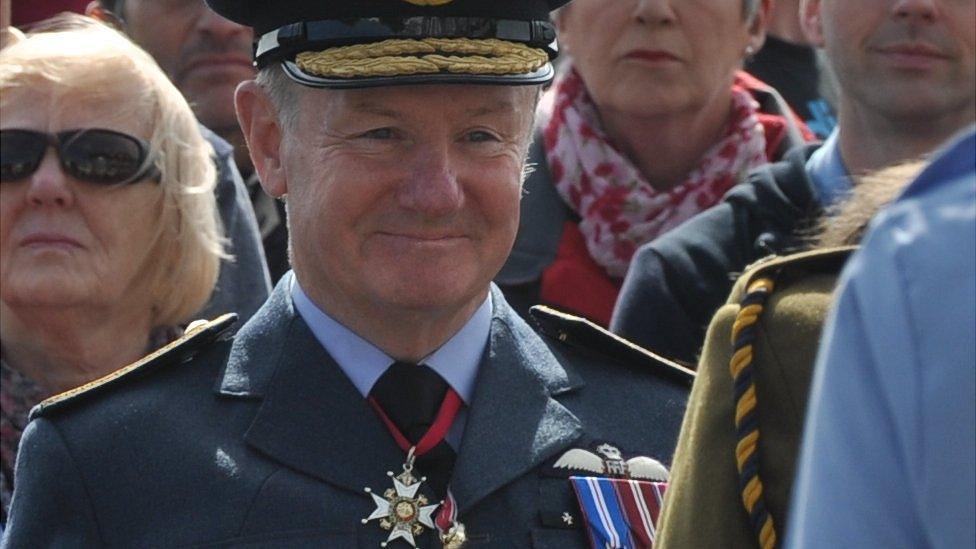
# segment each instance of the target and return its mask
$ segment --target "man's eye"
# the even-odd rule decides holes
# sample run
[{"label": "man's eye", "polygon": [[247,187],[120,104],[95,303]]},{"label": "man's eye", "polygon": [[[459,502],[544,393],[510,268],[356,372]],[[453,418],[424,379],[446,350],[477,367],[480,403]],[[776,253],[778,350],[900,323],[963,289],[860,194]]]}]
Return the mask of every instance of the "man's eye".
[{"label": "man's eye", "polygon": [[391,128],[377,128],[363,133],[360,137],[368,139],[376,139],[380,140],[391,139],[394,137],[394,130]]},{"label": "man's eye", "polygon": [[473,131],[466,134],[466,139],[470,142],[488,142],[497,141],[500,139],[495,135],[486,131]]}]

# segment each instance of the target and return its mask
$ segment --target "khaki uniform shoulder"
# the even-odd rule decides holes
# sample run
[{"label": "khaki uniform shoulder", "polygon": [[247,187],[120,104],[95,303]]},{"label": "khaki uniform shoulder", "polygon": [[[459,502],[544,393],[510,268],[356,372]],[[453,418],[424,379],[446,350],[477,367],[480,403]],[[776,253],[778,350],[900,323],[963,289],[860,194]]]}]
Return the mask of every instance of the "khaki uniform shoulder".
[{"label": "khaki uniform shoulder", "polygon": [[557,341],[562,345],[581,348],[602,354],[621,362],[639,367],[690,386],[694,379],[694,372],[678,363],[653,353],[601,327],[586,319],[562,312],[541,305],[530,308],[530,313],[542,335]]},{"label": "khaki uniform shoulder", "polygon": [[805,251],[787,255],[771,255],[757,261],[747,267],[734,285],[727,303],[739,304],[745,296],[748,288],[757,279],[765,277],[780,280],[784,277],[793,278],[816,272],[833,273],[838,273],[852,252],[858,248],[855,246],[843,246]]},{"label": "khaki uniform shoulder", "polygon": [[215,342],[228,338],[230,329],[237,320],[237,314],[225,314],[213,320],[198,320],[191,323],[180,338],[164,346],[141,359],[93,381],[53,396],[41,402],[31,410],[30,418],[44,417],[70,406],[71,404],[84,401],[111,389],[122,385],[127,381],[153,372],[165,366],[186,362]]}]

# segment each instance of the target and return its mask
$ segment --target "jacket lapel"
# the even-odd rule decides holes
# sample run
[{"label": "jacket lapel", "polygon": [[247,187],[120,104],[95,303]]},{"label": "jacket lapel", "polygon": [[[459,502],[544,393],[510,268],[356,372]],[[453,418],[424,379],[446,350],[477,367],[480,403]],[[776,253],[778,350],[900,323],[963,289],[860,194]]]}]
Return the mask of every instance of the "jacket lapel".
[{"label": "jacket lapel", "polygon": [[452,491],[458,503],[459,512],[463,513],[485,497],[525,473],[570,444],[583,434],[581,421],[553,397],[576,390],[583,385],[583,381],[563,368],[543,341],[507,304],[499,291],[493,285],[493,301],[495,310],[488,349],[482,362],[451,484]]},{"label": "jacket lapel", "polygon": [[255,317],[268,320],[262,325],[244,327],[238,335],[219,391],[226,396],[262,398],[262,403],[244,438],[249,445],[282,464],[329,483],[359,492],[368,486],[378,488],[389,483],[385,471],[399,472],[404,456],[374,412],[335,362],[318,342],[305,322],[294,310],[286,284],[279,284],[266,307],[270,309]]}]

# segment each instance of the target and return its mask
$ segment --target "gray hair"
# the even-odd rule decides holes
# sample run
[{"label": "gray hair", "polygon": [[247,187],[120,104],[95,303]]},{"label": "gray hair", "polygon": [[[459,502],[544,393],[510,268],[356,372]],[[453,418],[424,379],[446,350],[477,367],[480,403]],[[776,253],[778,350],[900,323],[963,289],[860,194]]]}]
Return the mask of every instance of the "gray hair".
[{"label": "gray hair", "polygon": [[298,96],[296,86],[300,86],[286,75],[279,64],[275,63],[260,70],[257,74],[255,80],[268,95],[276,111],[280,124],[285,127],[294,128],[298,118],[299,110],[297,106]]}]

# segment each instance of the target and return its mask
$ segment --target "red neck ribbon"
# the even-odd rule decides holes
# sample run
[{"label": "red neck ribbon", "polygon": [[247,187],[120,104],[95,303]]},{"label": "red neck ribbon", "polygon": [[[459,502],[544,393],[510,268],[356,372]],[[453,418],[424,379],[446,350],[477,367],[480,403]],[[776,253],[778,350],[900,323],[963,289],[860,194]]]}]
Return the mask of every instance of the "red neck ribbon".
[{"label": "red neck ribbon", "polygon": [[453,388],[449,388],[431,426],[416,444],[408,440],[385,412],[377,401],[371,395],[367,400],[378,414],[398,445],[406,452],[414,446],[414,455],[418,457],[423,455],[431,450],[444,439],[452,424],[462,404],[461,398]]}]

